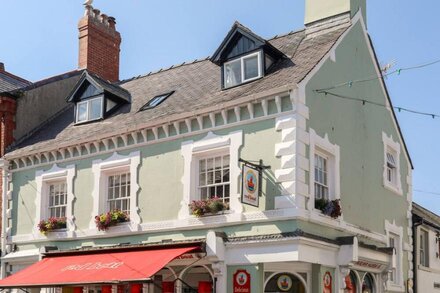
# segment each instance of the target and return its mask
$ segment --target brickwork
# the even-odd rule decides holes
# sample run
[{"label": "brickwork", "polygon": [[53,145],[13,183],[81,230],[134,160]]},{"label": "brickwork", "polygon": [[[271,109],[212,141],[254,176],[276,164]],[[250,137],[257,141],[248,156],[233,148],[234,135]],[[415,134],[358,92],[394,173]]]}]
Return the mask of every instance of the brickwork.
[{"label": "brickwork", "polygon": [[86,69],[95,74],[109,81],[114,82],[119,80],[119,61],[121,38],[120,34],[116,30],[116,23],[114,18],[100,13],[100,11],[87,5],[85,16],[80,20],[78,25],[79,33],[79,69]]},{"label": "brickwork", "polygon": [[[16,103],[15,99],[8,97],[0,97],[0,154],[2,158],[5,153],[6,148],[14,142],[13,132],[15,128]],[[0,171],[0,232],[2,223],[1,218],[2,213],[3,191],[2,179],[3,177],[2,171]]]}]

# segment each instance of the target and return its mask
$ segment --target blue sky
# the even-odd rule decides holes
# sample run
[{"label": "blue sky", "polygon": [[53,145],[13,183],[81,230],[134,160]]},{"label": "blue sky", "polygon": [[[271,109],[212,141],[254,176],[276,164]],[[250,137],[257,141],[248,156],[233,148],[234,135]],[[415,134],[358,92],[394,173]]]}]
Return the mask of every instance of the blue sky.
[{"label": "blue sky", "polygon": [[[109,15],[116,17],[118,29],[123,37],[121,60],[121,78],[127,78],[183,62],[206,57],[213,53],[234,21],[238,20],[265,38],[303,28],[304,0],[185,0],[95,0],[94,6]],[[33,81],[75,69],[77,65],[78,41],[77,23],[83,12],[82,0],[50,0],[40,1],[18,0],[10,1],[0,0],[0,32],[0,62],[5,62],[7,70]],[[395,69],[419,64],[440,59],[440,19],[437,14],[440,9],[440,2],[436,0],[425,0],[416,5],[411,0],[368,0],[367,17],[369,30],[381,64],[396,60]],[[414,189],[435,192],[436,194],[414,191],[414,200],[440,214],[440,177],[439,171],[440,118],[435,119],[401,112],[397,115],[414,163]],[[426,68],[405,72],[387,79],[388,88],[395,105],[440,114],[440,94],[437,88],[440,83],[440,64]]]}]

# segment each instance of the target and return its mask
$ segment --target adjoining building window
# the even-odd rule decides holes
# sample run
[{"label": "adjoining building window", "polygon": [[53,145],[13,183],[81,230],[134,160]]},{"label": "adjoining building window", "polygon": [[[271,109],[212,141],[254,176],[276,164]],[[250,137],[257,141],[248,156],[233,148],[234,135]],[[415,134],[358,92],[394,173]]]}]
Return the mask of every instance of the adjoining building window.
[{"label": "adjoining building window", "polygon": [[315,187],[315,199],[323,199],[328,200],[329,198],[328,171],[328,161],[327,157],[324,156],[319,154],[315,154],[315,167],[314,165],[315,181],[314,185]]},{"label": "adjoining building window", "polygon": [[62,218],[66,217],[67,199],[67,186],[66,182],[57,182],[48,184],[49,198],[49,202],[48,206],[49,210],[49,217]]},{"label": "adjoining building window", "polygon": [[102,118],[102,109],[103,111],[102,103],[102,96],[99,97],[80,102],[77,103],[76,108],[76,121],[77,123],[96,120]]},{"label": "adjoining building window", "polygon": [[224,64],[224,87],[227,88],[231,87],[250,81],[254,80],[261,77],[263,72],[262,67],[261,56],[261,52],[257,52],[249,55],[244,56]]},{"label": "adjoining building window", "polygon": [[425,267],[429,267],[429,236],[428,231],[421,229],[420,232],[419,252],[419,259],[420,265],[424,266]]},{"label": "adjoining building window", "polygon": [[230,194],[230,155],[220,155],[217,156],[199,159],[199,172],[198,189],[199,195],[201,200],[217,197],[221,199],[226,203],[229,202]]},{"label": "adjoining building window", "polygon": [[115,210],[119,210],[124,212],[128,214],[130,213],[130,172],[123,172],[125,173],[120,173],[108,176],[108,188],[107,199],[109,211]]},{"label": "adjoining building window", "polygon": [[402,195],[402,189],[400,175],[400,145],[396,142],[394,142],[392,138],[383,133],[382,136],[384,147],[384,166],[383,177],[384,187],[398,194]]}]

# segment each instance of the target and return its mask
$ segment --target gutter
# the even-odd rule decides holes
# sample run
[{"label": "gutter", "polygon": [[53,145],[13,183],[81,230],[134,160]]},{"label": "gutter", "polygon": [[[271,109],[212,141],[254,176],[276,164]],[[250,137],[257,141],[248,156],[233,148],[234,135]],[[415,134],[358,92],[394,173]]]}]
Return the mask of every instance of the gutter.
[{"label": "gutter", "polygon": [[418,237],[416,236],[417,228],[422,225],[425,224],[424,219],[416,215],[413,215],[412,235],[413,245],[413,293],[417,293],[418,289],[417,276],[417,251],[418,247],[417,242]]},{"label": "gutter", "polygon": [[[7,199],[7,195],[8,191],[7,189],[8,183],[7,185],[8,179],[8,163],[5,159],[1,159],[0,162],[0,170],[2,170],[2,214],[1,243],[1,257],[3,258],[6,254],[6,237],[7,239],[6,230],[6,226],[7,222],[6,219]],[[0,276],[2,280],[6,275],[6,267],[4,262],[1,262]]]}]

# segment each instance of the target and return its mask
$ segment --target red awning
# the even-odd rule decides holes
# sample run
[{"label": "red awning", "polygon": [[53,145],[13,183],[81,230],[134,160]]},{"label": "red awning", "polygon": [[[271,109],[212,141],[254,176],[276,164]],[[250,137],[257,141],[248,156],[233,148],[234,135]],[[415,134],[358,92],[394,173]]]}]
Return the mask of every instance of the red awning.
[{"label": "red awning", "polygon": [[48,257],[38,262],[19,272],[0,281],[0,288],[8,288],[47,287],[67,285],[96,284],[107,284],[123,282],[146,281],[171,261],[179,256],[199,248],[199,246],[181,248],[172,248],[138,251],[103,253],[66,256]]}]

